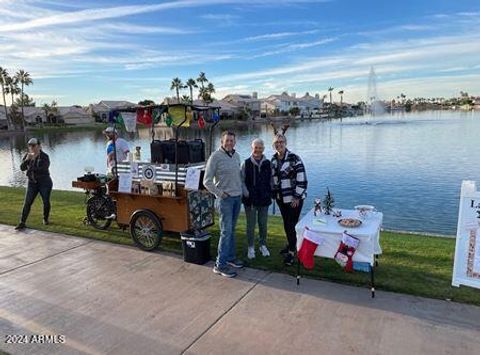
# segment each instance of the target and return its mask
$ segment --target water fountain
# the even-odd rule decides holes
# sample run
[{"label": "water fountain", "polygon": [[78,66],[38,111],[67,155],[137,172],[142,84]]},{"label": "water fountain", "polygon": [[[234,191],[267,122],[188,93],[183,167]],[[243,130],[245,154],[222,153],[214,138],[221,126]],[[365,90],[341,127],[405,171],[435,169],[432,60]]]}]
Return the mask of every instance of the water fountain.
[{"label": "water fountain", "polygon": [[369,110],[372,115],[376,115],[383,114],[385,111],[383,104],[380,100],[377,91],[376,79],[376,75],[373,66],[370,69],[368,81],[367,100],[370,104],[369,106]]}]

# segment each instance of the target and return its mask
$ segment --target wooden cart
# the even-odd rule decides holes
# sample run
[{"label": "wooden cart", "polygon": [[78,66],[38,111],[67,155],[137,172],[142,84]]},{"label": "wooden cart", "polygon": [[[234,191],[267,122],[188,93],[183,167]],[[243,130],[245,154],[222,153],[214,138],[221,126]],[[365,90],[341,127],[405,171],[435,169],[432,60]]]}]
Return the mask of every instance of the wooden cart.
[{"label": "wooden cart", "polygon": [[[96,193],[87,201],[87,216],[92,213],[93,217],[87,220],[98,220],[97,223],[91,223],[95,228],[106,229],[110,225],[109,218],[112,204],[114,209],[114,218],[121,228],[129,228],[132,239],[139,248],[150,251],[157,248],[161,241],[164,231],[194,234],[201,234],[203,229],[214,225],[214,196],[205,190],[195,190],[187,191],[184,187],[187,168],[203,168],[205,164],[181,165],[177,164],[177,153],[175,153],[175,164],[153,164],[149,162],[137,162],[136,175],[132,181],[138,182],[146,179],[147,166],[153,173],[153,179],[149,177],[152,183],[159,184],[166,182],[171,182],[174,191],[170,195],[127,192],[119,192],[118,181],[120,175],[131,171],[131,162],[116,162],[115,179],[109,183],[107,194],[102,194],[101,190],[95,189]],[[187,107],[194,110],[211,110],[210,106],[206,108],[182,104],[185,108],[185,120],[176,127],[176,138],[178,142],[178,128],[186,121]],[[72,186],[82,188],[88,192],[92,186],[73,182]],[[211,152],[211,143],[212,131],[218,122],[217,118],[210,127],[210,133],[209,152]],[[154,138],[154,130],[152,125],[152,142]],[[160,107],[166,111],[164,106],[153,106]],[[124,110],[130,111],[136,108]]]}]

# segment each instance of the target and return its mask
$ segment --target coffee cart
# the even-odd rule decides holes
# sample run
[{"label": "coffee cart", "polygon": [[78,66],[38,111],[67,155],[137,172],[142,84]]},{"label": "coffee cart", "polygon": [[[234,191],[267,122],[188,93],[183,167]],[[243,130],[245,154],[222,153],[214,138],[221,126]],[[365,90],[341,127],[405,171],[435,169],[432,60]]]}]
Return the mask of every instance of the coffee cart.
[{"label": "coffee cart", "polygon": [[[199,161],[198,156],[195,162],[185,161],[186,158],[181,156],[179,146],[185,142],[179,140],[179,128],[196,116],[198,126],[207,126],[209,130],[208,144],[203,145],[210,155],[213,131],[219,120],[219,108],[207,106],[181,105],[156,105],[140,108],[147,110],[157,109],[172,123],[169,113],[174,108],[177,114],[183,109],[184,119],[171,127],[175,130],[175,140],[165,141],[171,148],[170,160],[159,161],[157,156],[154,161],[129,161],[116,162],[116,168],[113,172],[113,179],[106,183],[108,187],[106,193],[102,194],[102,184],[87,183],[76,181],[72,182],[72,186],[90,191],[91,195],[87,202],[87,219],[95,228],[106,229],[114,219],[122,229],[129,229],[132,239],[139,248],[149,251],[159,247],[164,231],[190,234],[194,236],[202,234],[204,229],[214,224],[214,196],[204,189],[201,180],[207,154],[203,153],[203,161]],[[154,122],[152,120],[151,131],[151,155],[158,155],[152,150],[161,146],[161,141],[155,140]],[[197,186],[186,190],[185,184],[193,180],[197,179]],[[136,112],[139,108],[121,109],[119,112]],[[205,115],[206,120],[200,125],[199,119],[203,120]]]}]

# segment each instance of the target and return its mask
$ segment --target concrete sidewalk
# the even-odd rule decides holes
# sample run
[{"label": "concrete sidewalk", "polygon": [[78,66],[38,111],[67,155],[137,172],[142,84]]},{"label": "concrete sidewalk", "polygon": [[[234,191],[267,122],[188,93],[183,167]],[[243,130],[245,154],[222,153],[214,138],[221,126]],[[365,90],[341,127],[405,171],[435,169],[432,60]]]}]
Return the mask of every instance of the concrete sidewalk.
[{"label": "concrete sidewalk", "polygon": [[[291,276],[250,269],[241,270],[237,278],[230,280],[212,273],[212,265],[200,266],[184,263],[181,257],[165,253],[148,253],[132,248],[80,238],[36,231],[15,232],[12,227],[0,225],[0,332],[3,339],[0,349],[13,354],[269,354],[431,354],[478,354],[480,347],[480,307],[377,291],[376,299],[371,299],[369,290],[326,282],[303,279],[299,288]],[[26,335],[30,343],[33,335],[64,335],[64,344],[5,344],[6,335]]]}]

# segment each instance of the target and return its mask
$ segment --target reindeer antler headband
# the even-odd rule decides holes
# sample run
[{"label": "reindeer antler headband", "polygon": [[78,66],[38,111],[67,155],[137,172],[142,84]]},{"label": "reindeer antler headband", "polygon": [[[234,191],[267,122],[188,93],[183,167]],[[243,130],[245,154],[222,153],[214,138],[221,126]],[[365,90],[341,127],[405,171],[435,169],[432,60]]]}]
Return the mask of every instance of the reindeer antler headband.
[{"label": "reindeer antler headband", "polygon": [[281,129],[281,134],[278,130],[276,126],[272,123],[271,124],[271,125],[273,128],[274,135],[279,135],[277,134],[285,135],[285,134],[289,127],[289,124],[287,124],[283,125]]}]

